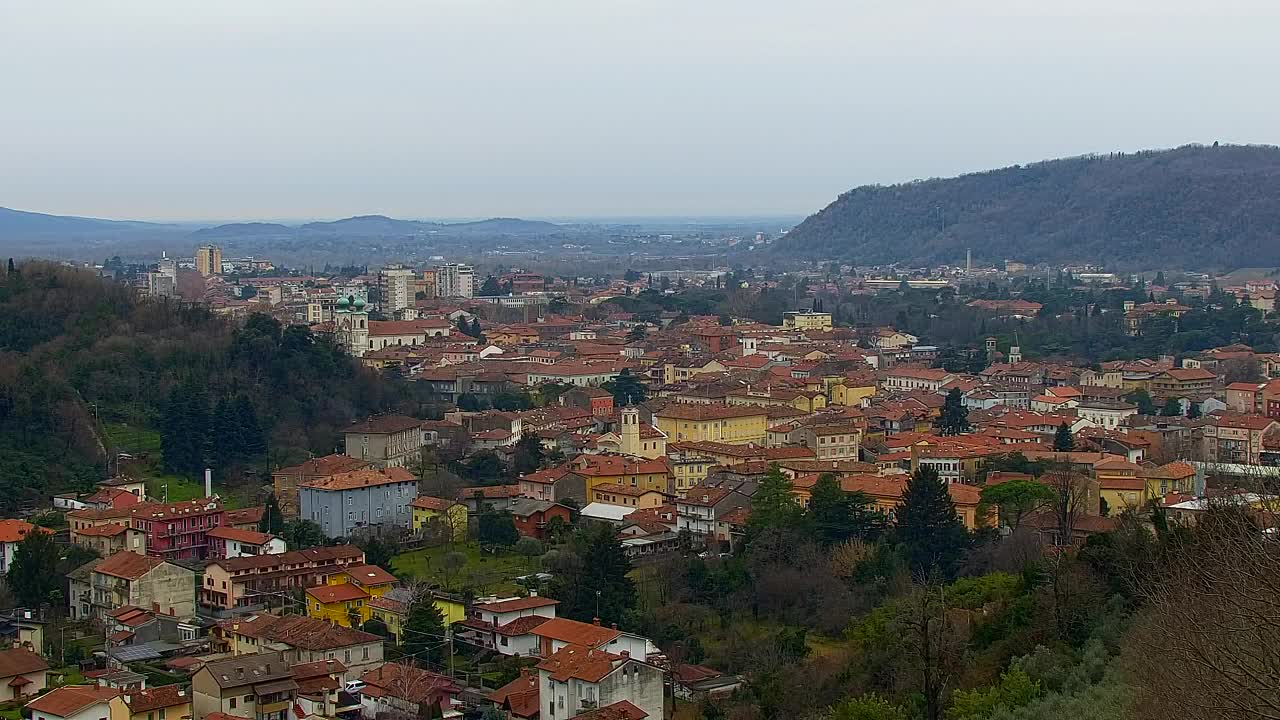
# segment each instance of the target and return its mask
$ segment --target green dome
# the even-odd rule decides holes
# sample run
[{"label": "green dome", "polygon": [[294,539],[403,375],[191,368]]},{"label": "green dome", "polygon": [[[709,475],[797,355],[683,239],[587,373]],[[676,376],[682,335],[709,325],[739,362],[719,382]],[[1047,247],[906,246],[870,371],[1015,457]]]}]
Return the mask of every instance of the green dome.
[{"label": "green dome", "polygon": [[367,302],[362,298],[357,297],[354,301],[354,307],[357,309],[363,308]]},{"label": "green dome", "polygon": [[336,307],[341,308],[346,308],[350,304],[350,300],[346,297],[341,297],[337,300]]}]

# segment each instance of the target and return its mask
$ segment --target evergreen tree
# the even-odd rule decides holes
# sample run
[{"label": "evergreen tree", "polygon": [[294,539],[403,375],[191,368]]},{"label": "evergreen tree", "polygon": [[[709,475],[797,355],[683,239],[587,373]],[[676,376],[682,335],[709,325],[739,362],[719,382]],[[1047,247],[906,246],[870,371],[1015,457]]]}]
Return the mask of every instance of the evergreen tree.
[{"label": "evergreen tree", "polygon": [[220,398],[216,404],[211,418],[212,450],[211,464],[221,477],[225,477],[231,465],[238,462],[241,456],[241,449],[238,423],[232,405],[226,398]]},{"label": "evergreen tree", "polygon": [[1190,419],[1195,419],[1201,417],[1202,413],[1200,403],[1193,402],[1188,405],[1187,417]]},{"label": "evergreen tree", "polygon": [[809,507],[809,516],[816,538],[825,545],[834,545],[854,538],[872,539],[878,536],[883,528],[884,516],[875,510],[871,499],[863,493],[849,493],[844,491],[835,475],[825,472],[819,478],[812,489]]},{"label": "evergreen tree", "polygon": [[513,546],[520,538],[510,513],[489,510],[479,514],[477,529],[477,537],[480,543],[508,547]]},{"label": "evergreen tree", "polygon": [[1053,440],[1053,449],[1057,452],[1070,452],[1074,450],[1074,438],[1065,420],[1058,427]]},{"label": "evergreen tree", "polygon": [[540,468],[545,458],[546,453],[541,441],[535,433],[527,432],[522,434],[520,439],[513,448],[512,459],[514,471],[520,474],[535,472]]},{"label": "evergreen tree", "polygon": [[934,427],[943,435],[957,435],[969,431],[971,427],[968,418],[968,410],[963,403],[963,395],[958,388],[953,388],[947,395],[940,416],[935,420]]},{"label": "evergreen tree", "polygon": [[1163,271],[1158,271],[1154,281],[1155,285],[1163,287],[1166,286],[1165,277]]},{"label": "evergreen tree", "polygon": [[1182,416],[1182,406],[1180,400],[1173,398],[1168,398],[1161,410],[1161,415],[1168,417]]},{"label": "evergreen tree", "polygon": [[486,278],[480,289],[479,295],[484,296],[495,296],[503,294],[500,286],[496,277],[489,274]]},{"label": "evergreen tree", "polygon": [[281,534],[284,524],[284,520],[276,498],[274,492],[268,495],[264,505],[264,512],[258,526],[259,532],[267,533],[277,535]]},{"label": "evergreen tree", "polygon": [[406,655],[421,663],[437,664],[443,659],[445,644],[445,622],[443,614],[436,606],[430,592],[422,592],[411,604],[402,633],[402,644]]},{"label": "evergreen tree", "polygon": [[61,577],[57,570],[59,552],[51,533],[40,530],[33,530],[17,543],[10,568],[5,577],[5,582],[20,604],[28,608],[36,608],[45,603],[59,604]]},{"label": "evergreen tree", "polygon": [[258,419],[256,411],[252,402],[247,395],[241,394],[236,397],[233,411],[236,422],[237,432],[237,440],[241,455],[246,460],[258,459],[264,457],[267,451],[267,444],[265,434]]},{"label": "evergreen tree", "polygon": [[623,406],[637,404],[645,400],[647,393],[646,388],[640,379],[631,372],[630,368],[624,368],[616,378],[603,384],[602,388],[613,394],[615,406]]},{"label": "evergreen tree", "polygon": [[598,523],[576,533],[571,543],[575,562],[564,562],[554,574],[550,594],[561,602],[557,612],[569,618],[588,623],[598,616],[602,624],[621,623],[635,607],[636,592],[629,574],[633,567],[624,552],[615,529],[604,523]]},{"label": "evergreen tree", "polygon": [[780,529],[801,530],[805,519],[803,511],[797,502],[793,492],[792,482],[781,471],[777,465],[773,464],[752,497],[750,514],[747,523],[747,535],[752,538],[767,529]]},{"label": "evergreen tree", "polygon": [[902,503],[896,511],[895,528],[897,539],[904,545],[913,571],[925,575],[937,572],[944,578],[952,578],[968,540],[966,529],[959,518],[946,484],[932,468],[920,467],[907,482]]},{"label": "evergreen tree", "polygon": [[471,337],[483,340],[483,331],[478,316],[472,319],[469,333]]}]

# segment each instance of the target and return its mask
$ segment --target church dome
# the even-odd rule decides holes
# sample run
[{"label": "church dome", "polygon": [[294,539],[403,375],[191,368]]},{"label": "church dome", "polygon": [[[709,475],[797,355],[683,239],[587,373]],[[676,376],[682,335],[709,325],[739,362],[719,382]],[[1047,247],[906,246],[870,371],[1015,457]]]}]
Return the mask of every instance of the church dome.
[{"label": "church dome", "polygon": [[353,304],[356,309],[360,309],[365,306],[366,302],[363,298],[356,297]]},{"label": "church dome", "polygon": [[350,304],[350,300],[346,297],[340,297],[336,303],[336,308],[346,308]]}]

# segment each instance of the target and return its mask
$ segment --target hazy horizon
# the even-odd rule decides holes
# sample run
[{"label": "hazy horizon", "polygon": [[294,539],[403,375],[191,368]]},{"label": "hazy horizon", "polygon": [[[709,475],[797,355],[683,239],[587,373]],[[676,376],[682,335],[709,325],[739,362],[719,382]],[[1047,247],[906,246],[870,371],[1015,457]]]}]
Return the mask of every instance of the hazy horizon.
[{"label": "hazy horizon", "polygon": [[193,4],[140,0],[108,5],[51,0],[0,9],[0,63],[22,69],[6,79],[6,111],[0,118],[0,206],[43,213],[184,223],[326,219],[375,214],[401,218],[803,218],[854,186],[947,176],[1065,156],[1220,142],[1274,144],[1280,100],[1265,91],[1280,53],[1271,36],[1280,7],[1256,0],[1217,3],[1083,0],[1065,8],[996,0],[976,6],[932,0],[674,2],[670,0],[438,0],[318,3],[295,0]]}]

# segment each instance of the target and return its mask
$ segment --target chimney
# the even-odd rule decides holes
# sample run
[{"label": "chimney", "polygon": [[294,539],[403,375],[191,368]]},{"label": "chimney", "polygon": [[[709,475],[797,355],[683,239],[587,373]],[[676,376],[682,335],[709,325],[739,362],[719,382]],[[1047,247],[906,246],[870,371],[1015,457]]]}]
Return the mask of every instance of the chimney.
[{"label": "chimney", "polygon": [[630,652],[627,650],[623,650],[618,654],[624,659],[629,659],[630,657]]},{"label": "chimney", "polygon": [[130,694],[125,694],[123,697],[125,703],[127,704],[131,703],[132,697]]},{"label": "chimney", "polygon": [[600,618],[596,617],[594,618],[593,619],[593,624],[596,626],[600,626],[601,622]]},{"label": "chimney", "polygon": [[611,623],[611,629],[616,630],[618,629],[617,623],[615,622],[613,623]]},{"label": "chimney", "polygon": [[204,497],[208,498],[212,497],[212,477],[210,468],[205,468],[205,493]]},{"label": "chimney", "polygon": [[538,593],[537,589],[530,589],[529,592],[529,597],[537,597]]}]

